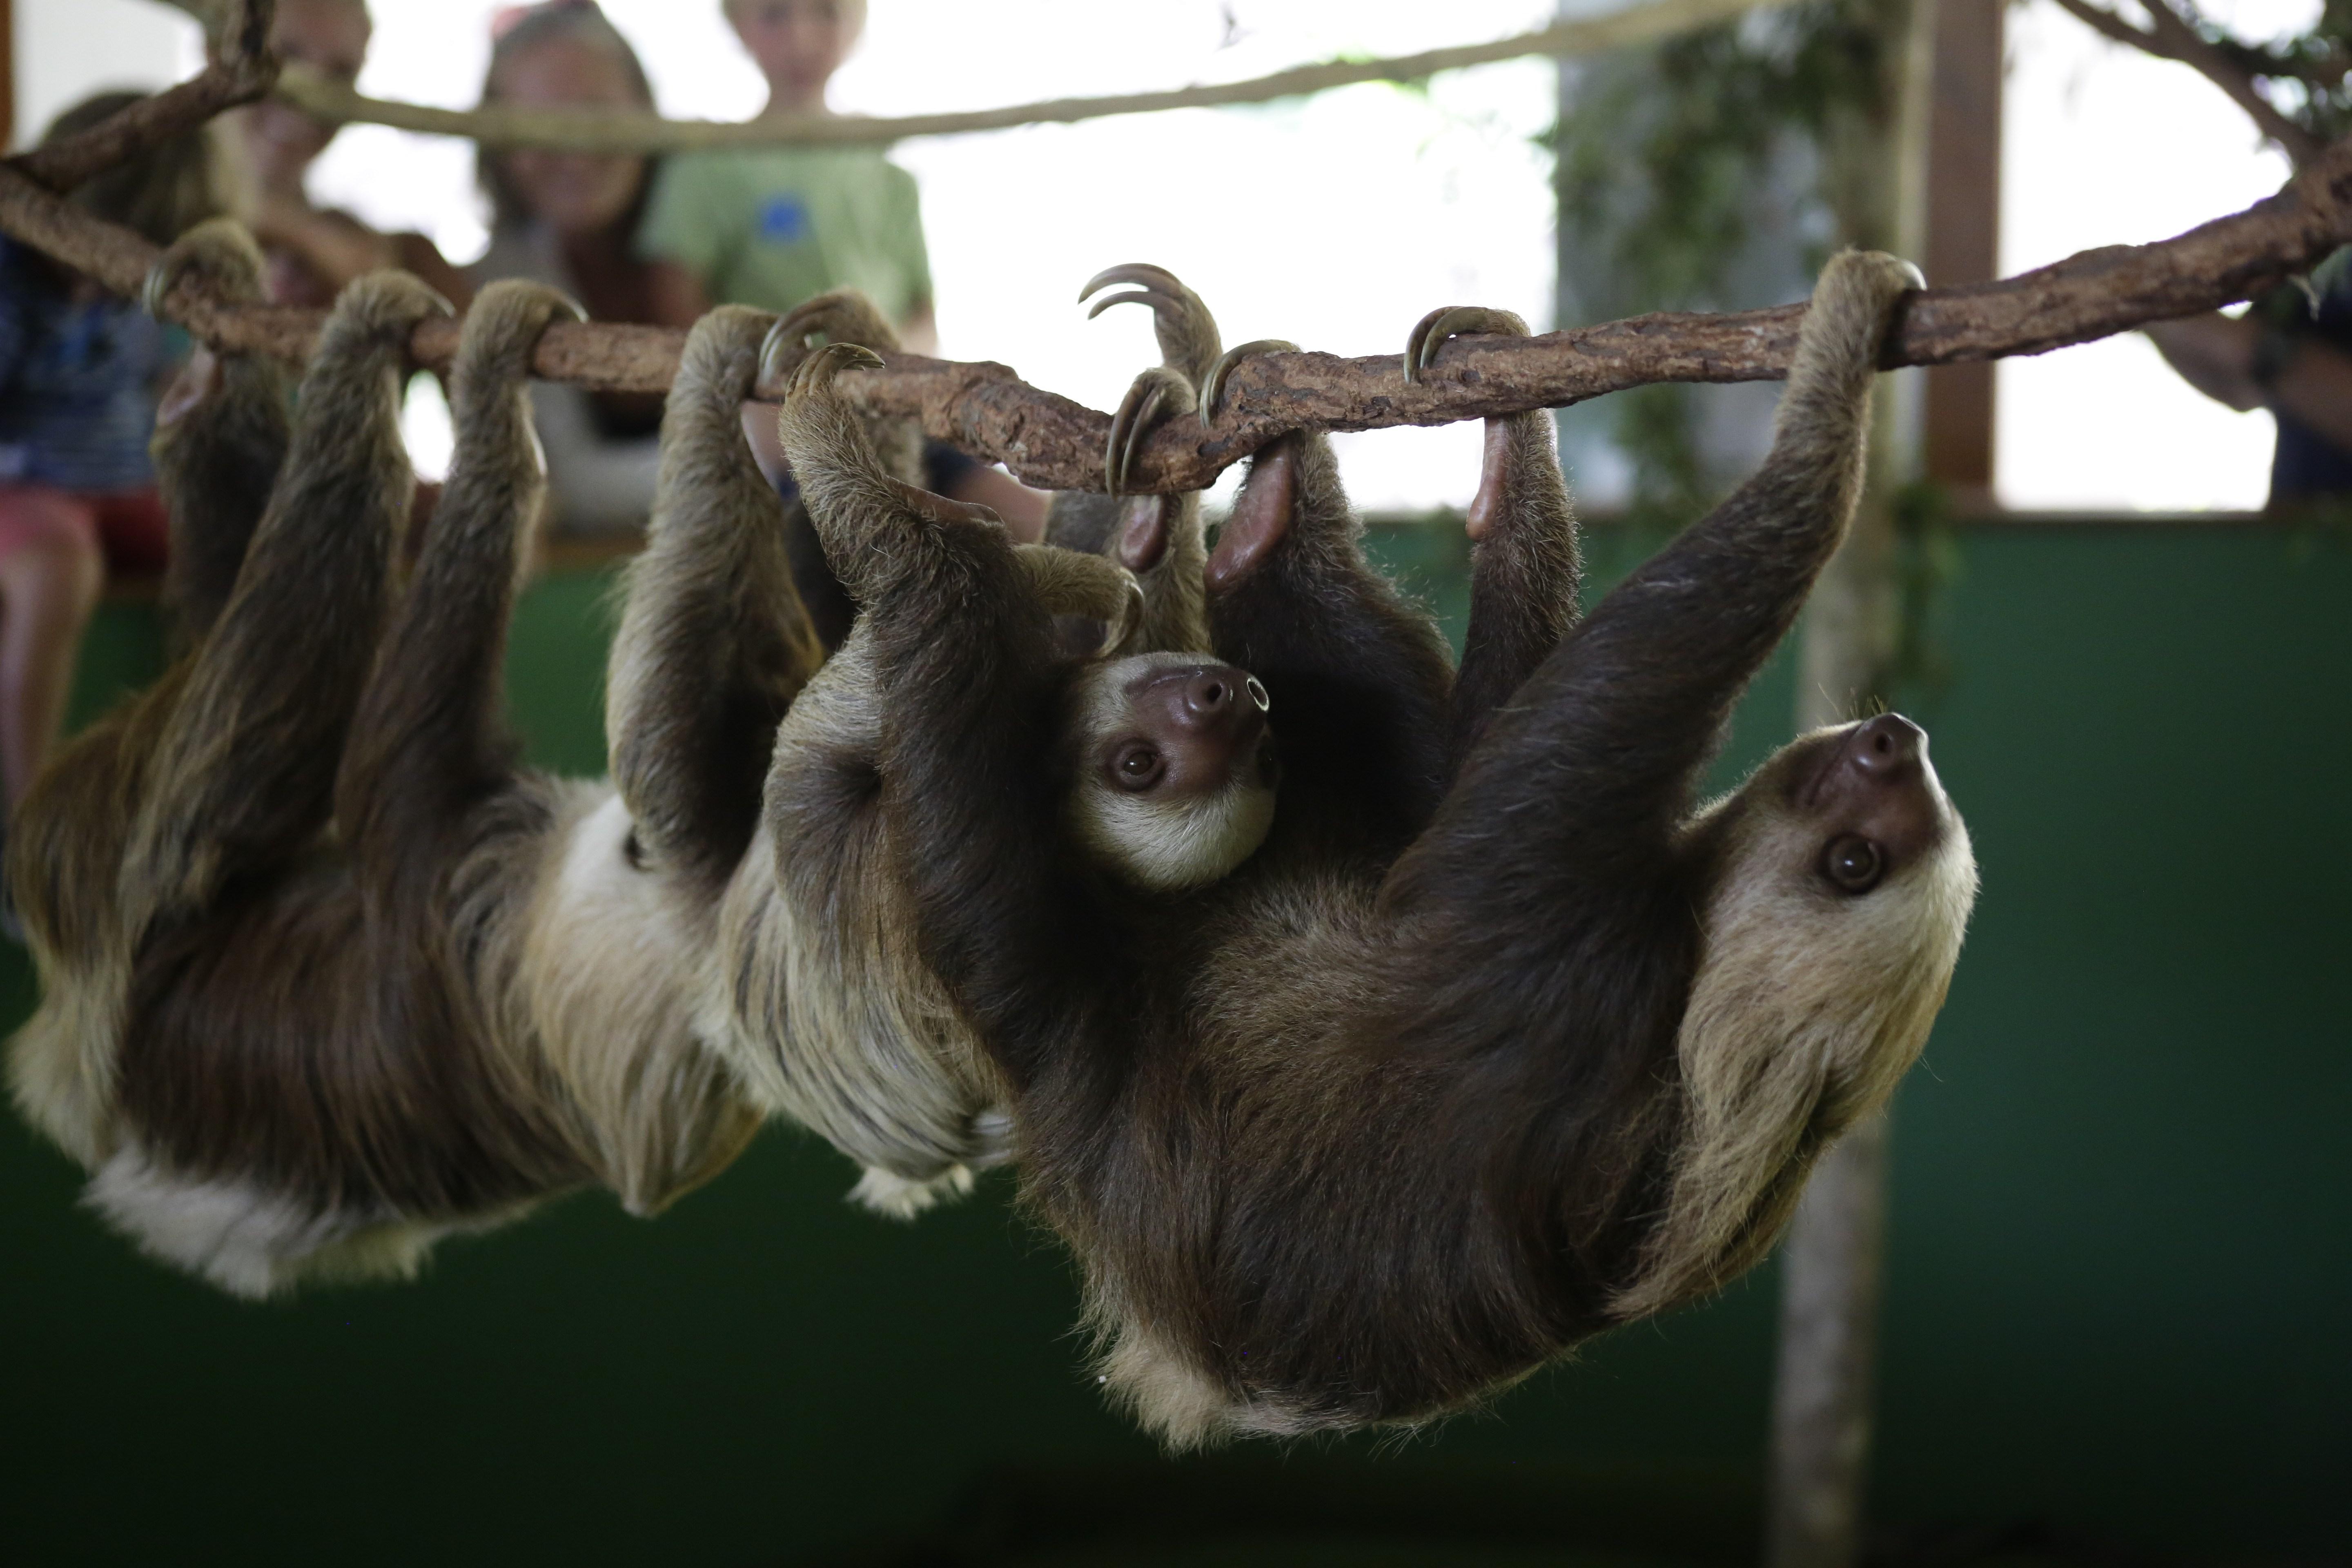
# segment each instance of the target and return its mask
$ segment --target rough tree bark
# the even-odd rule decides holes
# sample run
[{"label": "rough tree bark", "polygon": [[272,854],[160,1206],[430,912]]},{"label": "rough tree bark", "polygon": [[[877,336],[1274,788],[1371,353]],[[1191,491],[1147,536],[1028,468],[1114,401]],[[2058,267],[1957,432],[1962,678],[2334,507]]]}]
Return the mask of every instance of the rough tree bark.
[{"label": "rough tree bark", "polygon": [[[1769,1452],[1766,1568],[1849,1568],[1860,1557],[1874,1403],[1878,1315],[1886,1205],[1888,1121],[1883,1110],[1841,1138],[1815,1166],[1781,1255],[1781,1315]],[[1869,468],[1853,529],[1810,599],[1800,645],[1796,727],[1801,731],[1846,719],[1886,690],[1897,634],[1895,503],[1898,490],[1917,474],[1921,386],[1883,379],[1874,403]],[[1823,137],[1824,185],[1843,237],[1854,246],[1922,255],[1926,237],[1927,132],[1931,101],[1935,0],[1869,0],[1868,10],[1883,51],[1874,108],[1839,114]]]}]

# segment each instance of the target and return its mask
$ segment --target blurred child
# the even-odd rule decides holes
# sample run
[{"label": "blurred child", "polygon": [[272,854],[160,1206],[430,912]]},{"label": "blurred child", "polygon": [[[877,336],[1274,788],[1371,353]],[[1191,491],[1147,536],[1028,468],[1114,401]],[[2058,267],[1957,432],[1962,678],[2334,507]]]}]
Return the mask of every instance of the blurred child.
[{"label": "blurred child", "polygon": [[[131,575],[159,576],[168,554],[168,527],[148,455],[157,395],[169,364],[163,330],[138,307],[26,247],[0,238],[0,793],[12,811],[40,767],[58,732],[79,641],[98,601],[109,568]],[[71,194],[73,204],[163,245],[215,210],[207,143],[199,132],[171,140],[98,176]],[[92,127],[141,98],[126,92],[102,94],[65,111],[45,133],[45,142]]]},{"label": "blurred child", "polygon": [[[782,311],[830,288],[856,287],[897,324],[903,344],[918,353],[937,352],[932,289],[915,181],[874,147],[720,149],[667,158],[656,179],[637,247],[652,265],[656,312],[666,324],[688,325],[714,302],[728,301]],[[770,86],[762,118],[826,114],[826,86],[863,31],[865,0],[721,0],[726,16]],[[937,492],[992,506],[1019,536],[1034,540],[1043,529],[1045,497],[943,444],[926,447],[927,483]],[[748,424],[764,461],[780,465],[771,420]]]},{"label": "blurred child", "polygon": [[[490,247],[468,272],[475,286],[500,278],[526,277],[563,289],[600,321],[654,321],[652,269],[631,247],[646,204],[655,161],[644,157],[519,149],[479,155],[480,177],[494,207]],[[593,533],[642,528],[649,513],[658,464],[657,433],[663,405],[659,395],[591,395],[576,387],[542,383],[532,385],[535,421],[546,458],[554,525],[562,532]],[[654,98],[639,58],[593,0],[553,0],[499,15],[481,101],[535,107],[580,106],[652,110]]]},{"label": "blurred child", "polygon": [[[224,116],[234,208],[252,229],[268,258],[270,298],[282,304],[325,307],[353,277],[392,266],[410,270],[462,307],[468,296],[463,278],[422,234],[381,235],[347,213],[315,207],[305,190],[305,175],[339,129],[284,102],[266,99]],[[271,43],[282,58],[301,63],[347,85],[357,79],[373,30],[365,0],[278,0]]]}]

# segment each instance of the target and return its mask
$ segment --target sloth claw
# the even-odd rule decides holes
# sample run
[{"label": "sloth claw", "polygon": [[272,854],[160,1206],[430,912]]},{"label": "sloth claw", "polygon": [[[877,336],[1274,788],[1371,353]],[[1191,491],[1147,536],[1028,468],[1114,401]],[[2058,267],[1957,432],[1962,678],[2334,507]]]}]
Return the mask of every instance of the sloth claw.
[{"label": "sloth claw", "polygon": [[1111,423],[1106,448],[1105,477],[1108,494],[1123,495],[1139,445],[1164,417],[1163,407],[1171,405],[1179,406],[1192,400],[1192,386],[1181,373],[1162,365],[1145,370],[1131,383]]},{"label": "sloth claw", "polygon": [[833,342],[810,353],[797,368],[788,390],[789,396],[804,395],[828,385],[842,370],[849,368],[881,368],[885,363],[879,354],[859,344]]},{"label": "sloth claw", "polygon": [[868,299],[856,289],[842,289],[814,296],[777,320],[763,339],[760,353],[760,379],[767,383],[784,374],[786,365],[809,351],[812,339],[821,334],[831,343],[850,343],[882,352],[896,352],[900,346],[895,331]]},{"label": "sloth claw", "polygon": [[174,289],[192,273],[203,273],[228,303],[259,303],[264,298],[262,255],[248,232],[232,219],[215,218],[191,228],[165,250],[147,272],[141,287],[140,304],[146,313],[160,320],[163,304]]},{"label": "sloth claw", "polygon": [[1445,341],[1452,336],[1468,334],[1529,336],[1527,321],[1512,312],[1486,307],[1458,306],[1437,309],[1425,316],[1412,329],[1402,360],[1404,374],[1409,384],[1422,383]]},{"label": "sloth claw", "polygon": [[1219,354],[1219,334],[1213,319],[1200,298],[1164,268],[1139,263],[1110,268],[1090,279],[1079,297],[1081,303],[1106,288],[1125,283],[1135,288],[1097,300],[1087,312],[1089,321],[1115,304],[1132,303],[1147,305],[1153,310],[1155,330],[1164,364],[1187,377],[1186,396],[1189,401],[1192,384]]},{"label": "sloth claw", "polygon": [[1211,367],[1200,388],[1197,407],[1198,417],[1203,427],[1211,424],[1224,384],[1232,369],[1244,359],[1266,353],[1300,352],[1297,344],[1285,340],[1263,339],[1250,342],[1224,352]]}]

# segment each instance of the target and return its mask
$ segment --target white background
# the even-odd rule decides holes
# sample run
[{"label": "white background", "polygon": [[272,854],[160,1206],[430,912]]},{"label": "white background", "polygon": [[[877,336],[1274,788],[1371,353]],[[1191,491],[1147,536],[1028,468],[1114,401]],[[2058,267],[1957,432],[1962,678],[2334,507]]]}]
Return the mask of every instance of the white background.
[{"label": "white background", "polygon": [[[1145,312],[1124,309],[1087,323],[1074,298],[1095,268],[1151,259],[1177,272],[1213,305],[1230,342],[1276,335],[1340,353],[1386,353],[1428,307],[1458,301],[1501,305],[1550,326],[1552,208],[1547,159],[1533,142],[1553,116],[1553,68],[1528,60],[1440,77],[1426,92],[1372,84],[1266,108],[1196,111],[908,142],[893,154],[921,179],[944,353],[1008,362],[1031,380],[1102,408],[1155,353]],[[1250,75],[1344,53],[1390,53],[1497,37],[1549,20],[1551,0],[1230,0],[1103,5],[1096,0],[874,0],[867,38],[834,85],[838,110],[902,113],[1141,89]],[[2012,8],[2004,161],[2003,271],[2016,271],[2095,245],[2157,239],[2257,200],[2285,176],[2238,110],[2191,72],[2107,44],[2045,3]],[[2189,391],[2137,334],[2000,366],[1997,485],[2004,501],[2021,508],[2246,508],[2261,503],[2269,452],[2269,416],[2235,415]],[[19,123],[28,133],[62,105],[101,85],[156,85],[194,68],[194,27],[150,0],[17,0]],[[460,261],[484,242],[467,147],[359,126],[340,136],[315,173],[315,195],[386,227],[423,229]],[[606,9],[642,51],[666,113],[722,119],[749,116],[764,93],[710,0],[606,0]],[[490,0],[380,0],[365,91],[458,108],[475,100],[487,55]],[[1415,508],[1465,500],[1476,462],[1475,426],[1340,437],[1350,489],[1368,508]],[[2226,0],[2209,8],[2254,35],[2284,30],[2315,8],[2313,0]]]}]

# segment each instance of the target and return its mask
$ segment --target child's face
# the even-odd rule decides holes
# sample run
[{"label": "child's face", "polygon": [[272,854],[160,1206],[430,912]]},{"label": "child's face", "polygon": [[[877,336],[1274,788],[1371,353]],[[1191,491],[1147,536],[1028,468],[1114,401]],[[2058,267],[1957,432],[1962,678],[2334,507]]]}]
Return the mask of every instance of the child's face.
[{"label": "child's face", "polygon": [[[299,61],[345,85],[355,80],[363,62],[370,35],[367,15],[362,7],[332,0],[287,0],[277,7],[271,37],[273,47],[286,59]],[[266,100],[244,110],[241,120],[245,153],[254,171],[267,189],[299,184],[304,171],[331,141],[337,128],[283,103]]]},{"label": "child's face", "polygon": [[[643,178],[645,160],[633,156],[607,156],[540,149],[518,149],[499,155],[501,171],[509,187],[534,216],[562,234],[593,233],[620,221],[634,203]],[[575,38],[556,37],[501,65],[492,84],[497,100],[521,107],[582,107],[646,110],[625,65],[612,51]]]},{"label": "child's face", "polygon": [[855,43],[861,13],[845,0],[732,0],[728,14],[744,46],[769,81],[775,95],[790,103],[813,107],[821,101],[825,85]]}]

